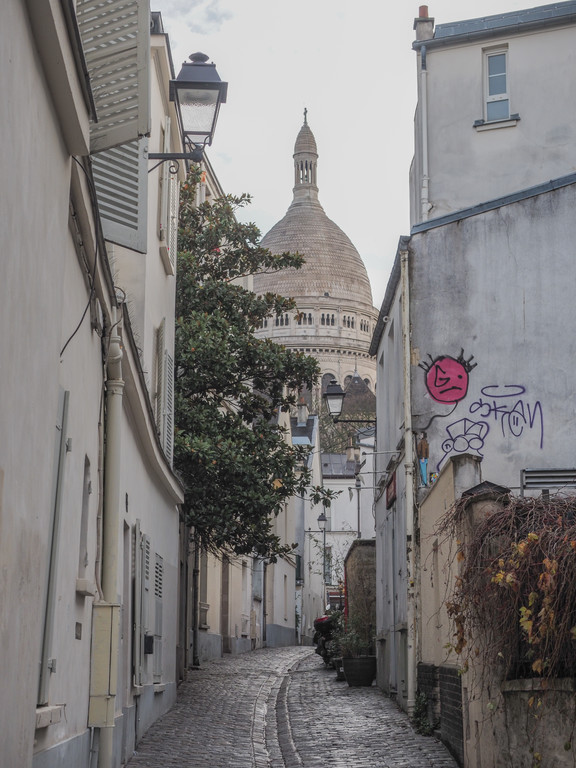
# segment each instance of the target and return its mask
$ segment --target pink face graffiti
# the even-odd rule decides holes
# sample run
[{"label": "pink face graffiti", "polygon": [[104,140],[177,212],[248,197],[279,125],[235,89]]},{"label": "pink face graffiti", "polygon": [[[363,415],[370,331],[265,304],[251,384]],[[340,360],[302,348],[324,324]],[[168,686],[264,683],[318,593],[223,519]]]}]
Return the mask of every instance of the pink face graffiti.
[{"label": "pink face graffiti", "polygon": [[438,402],[448,404],[457,403],[465,397],[467,393],[469,377],[467,373],[470,369],[466,362],[449,356],[436,358],[426,372],[426,386],[432,398]]}]

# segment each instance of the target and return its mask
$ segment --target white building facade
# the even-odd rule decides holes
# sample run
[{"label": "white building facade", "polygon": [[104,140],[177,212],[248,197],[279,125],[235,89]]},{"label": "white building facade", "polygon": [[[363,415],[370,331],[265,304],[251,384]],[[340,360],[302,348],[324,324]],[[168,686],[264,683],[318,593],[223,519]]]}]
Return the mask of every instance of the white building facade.
[{"label": "white building facade", "polygon": [[[4,328],[2,358],[13,361],[4,378],[0,423],[6,439],[0,452],[2,531],[0,549],[2,600],[0,631],[6,649],[1,667],[5,685],[0,700],[0,737],[3,764],[18,766],[117,766],[130,755],[139,737],[175,700],[177,677],[179,558],[179,513],[182,490],[172,471],[171,359],[173,354],[176,180],[161,183],[158,170],[149,175],[145,147],[181,149],[177,116],[167,94],[172,62],[159,15],[151,17],[146,3],[107,4],[96,9],[88,3],[9,3],[0,37],[5,67],[0,87],[6,108],[2,117],[4,133],[12,137],[0,150],[5,202],[0,237],[6,257],[0,266]],[[117,123],[103,107],[114,100],[114,74],[120,71],[127,88],[116,103]],[[119,193],[130,175],[137,179],[132,193]],[[123,226],[130,218],[121,200],[134,207],[130,227]],[[123,64],[115,56],[120,37],[123,42]],[[115,176],[116,190],[105,182],[110,168]]]}]

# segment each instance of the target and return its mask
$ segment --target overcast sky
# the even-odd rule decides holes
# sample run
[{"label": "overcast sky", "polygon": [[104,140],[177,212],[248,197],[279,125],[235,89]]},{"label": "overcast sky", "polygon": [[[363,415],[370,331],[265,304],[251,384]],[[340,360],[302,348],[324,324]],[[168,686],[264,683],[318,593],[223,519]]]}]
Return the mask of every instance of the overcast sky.
[{"label": "overcast sky", "polygon": [[[254,200],[242,218],[257,223],[263,235],[284,215],[292,199],[294,142],[302,124],[304,107],[308,109],[308,122],[316,138],[319,153],[318,174],[319,198],[327,215],[346,232],[362,256],[371,281],[375,306],[380,307],[400,236],[409,234],[408,177],[413,150],[413,119],[416,100],[416,56],[411,46],[414,39],[413,21],[419,12],[419,3],[406,0],[289,0],[151,0],[151,10],[160,10],[170,41],[176,74],[189,54],[200,50],[210,56],[222,79],[229,83],[227,104],[223,105],[209,158],[226,193],[250,193]],[[522,0],[429,0],[429,14],[438,24],[502,13],[544,4]]]}]

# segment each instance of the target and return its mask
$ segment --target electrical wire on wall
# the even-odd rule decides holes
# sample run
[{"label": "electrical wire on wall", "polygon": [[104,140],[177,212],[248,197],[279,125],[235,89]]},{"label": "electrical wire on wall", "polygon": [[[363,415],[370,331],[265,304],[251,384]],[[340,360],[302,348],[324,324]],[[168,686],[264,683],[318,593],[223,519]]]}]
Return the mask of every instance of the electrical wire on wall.
[{"label": "electrical wire on wall", "polygon": [[[91,273],[87,270],[90,288],[89,297],[85,308],[77,325],[65,343],[60,352],[60,358],[62,358],[65,351],[68,346],[80,329],[95,295],[95,279],[99,253],[99,238],[96,236],[94,255],[94,265]],[[91,194],[91,202],[94,221],[98,223],[99,217],[99,213],[96,201],[96,193],[92,179],[83,164],[75,157],[73,157],[74,162],[79,166],[85,175]],[[78,242],[79,247],[83,250],[83,242]]]}]

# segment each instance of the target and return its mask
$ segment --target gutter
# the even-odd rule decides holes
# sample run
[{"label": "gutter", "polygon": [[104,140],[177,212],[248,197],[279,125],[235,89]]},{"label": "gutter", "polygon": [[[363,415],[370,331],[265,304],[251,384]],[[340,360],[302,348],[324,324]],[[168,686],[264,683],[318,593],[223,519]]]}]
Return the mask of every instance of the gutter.
[{"label": "gutter", "polygon": [[117,308],[112,306],[112,320],[106,364],[106,395],[105,428],[103,535],[102,556],[102,600],[93,604],[91,676],[88,726],[99,728],[98,768],[114,768],[114,743],[117,687],[120,656],[120,606],[118,602],[119,548],[121,515],[120,510],[120,469],[124,382],[122,376],[122,361],[123,357],[122,340],[118,331]]},{"label": "gutter", "polygon": [[411,229],[411,235],[426,231],[475,216],[543,194],[576,184],[576,172],[516,192],[438,217],[414,225]]},{"label": "gutter", "polygon": [[420,217],[421,221],[426,221],[431,207],[429,201],[429,171],[428,148],[428,119],[427,96],[427,70],[426,45],[420,46],[420,100],[421,138],[422,168],[422,172],[420,196]]},{"label": "gutter", "polygon": [[404,448],[406,537],[407,581],[407,642],[406,665],[407,699],[406,705],[408,714],[413,713],[416,691],[416,623],[415,596],[415,550],[414,527],[415,506],[414,479],[414,445],[412,427],[411,394],[411,342],[410,319],[409,264],[409,253],[407,248],[400,252],[401,262],[403,364],[404,388]]},{"label": "gutter", "polygon": [[416,40],[412,44],[413,50],[417,50],[424,45],[429,49],[440,49],[470,43],[488,41],[494,39],[508,38],[513,35],[519,35],[528,34],[554,28],[568,26],[576,24],[576,13],[572,12],[560,16],[556,15],[530,21],[518,22],[490,28],[484,28],[458,33],[452,33],[446,32],[443,37],[442,30],[454,25],[449,24],[436,26],[434,38],[421,41]]}]

